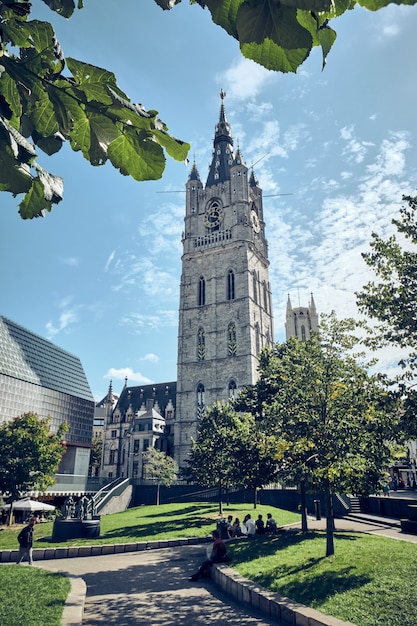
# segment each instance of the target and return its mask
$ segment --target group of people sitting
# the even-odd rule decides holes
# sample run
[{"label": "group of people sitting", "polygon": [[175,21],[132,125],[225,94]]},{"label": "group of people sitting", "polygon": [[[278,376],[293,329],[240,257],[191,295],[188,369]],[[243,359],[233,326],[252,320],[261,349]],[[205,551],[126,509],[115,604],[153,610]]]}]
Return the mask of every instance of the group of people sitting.
[{"label": "group of people sitting", "polygon": [[278,529],[277,524],[271,513],[267,513],[266,525],[261,514],[260,513],[255,521],[250,514],[246,514],[242,523],[237,517],[233,522],[233,517],[229,515],[227,519],[227,533],[229,538],[244,536],[262,535],[266,533],[270,533],[272,534],[276,533]]},{"label": "group of people sitting", "polygon": [[[233,522],[233,516],[228,516],[227,521],[227,532],[229,538],[238,537],[243,535],[247,536],[262,535],[266,533],[276,533],[278,529],[276,522],[268,512],[266,525],[260,513],[256,521],[252,519],[250,514],[246,515],[241,524],[238,517]],[[215,563],[224,563],[229,561],[226,545],[217,529],[212,532],[213,543],[210,555],[200,566],[196,572],[188,579],[191,581],[197,581],[201,578],[209,578],[212,564]]]}]

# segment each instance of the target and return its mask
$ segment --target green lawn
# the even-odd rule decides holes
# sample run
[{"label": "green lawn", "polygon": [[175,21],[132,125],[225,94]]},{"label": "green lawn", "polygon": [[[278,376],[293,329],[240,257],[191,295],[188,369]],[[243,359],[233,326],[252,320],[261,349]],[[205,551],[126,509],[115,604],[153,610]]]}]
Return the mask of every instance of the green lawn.
[{"label": "green lawn", "polygon": [[232,567],[244,576],[271,590],[325,613],[360,626],[415,626],[417,601],[417,544],[360,533],[335,532],[335,556],[325,558],[325,532],[311,532],[304,534],[299,531],[290,531],[271,538],[258,538],[238,542],[231,546]]},{"label": "green lawn", "polygon": [[55,626],[60,626],[65,602],[70,589],[70,582],[67,577],[40,569],[41,568],[15,565],[1,565],[0,570],[0,624],[4,626],[42,625]]},{"label": "green lawn", "polygon": [[[296,529],[272,537],[245,539],[229,544],[233,567],[243,575],[263,586],[318,610],[361,626],[414,626],[417,601],[417,544],[358,533],[336,531],[335,536],[335,557],[325,558],[325,534],[321,532],[302,533]],[[218,517],[217,504],[191,503],[140,507],[101,518],[101,538],[93,540],[75,540],[58,544],[51,544],[52,523],[39,524],[35,529],[36,546],[115,543],[207,535],[215,528]],[[38,616],[46,611],[56,611],[61,615],[67,588],[62,589],[59,575],[46,582],[40,577],[52,575],[39,569],[6,564],[0,567],[0,624],[15,626],[29,622],[59,624],[59,619],[51,614],[47,621],[41,621]],[[223,514],[242,517],[249,511],[253,517],[260,513],[265,517],[267,512],[271,512],[281,526],[298,520],[300,515],[260,505],[256,511],[249,504],[226,506]],[[16,537],[21,527],[0,530],[0,549],[17,547]],[[46,594],[38,592],[38,586],[49,589]],[[32,599],[36,594],[36,604],[33,612]],[[30,606],[26,606],[29,588]]]},{"label": "green lawn", "polygon": [[[125,512],[101,516],[101,537],[96,539],[74,539],[64,542],[52,543],[52,523],[48,522],[35,526],[35,539],[34,548],[43,547],[121,543],[183,537],[200,537],[209,535],[216,526],[216,522],[219,518],[218,511],[218,505],[214,503],[178,503],[158,506],[143,506],[129,509]],[[273,512],[279,526],[300,520],[300,515],[268,506],[259,505],[255,511],[251,504],[237,504],[224,507],[223,516],[232,515],[242,520],[246,513],[250,513],[254,517],[261,513],[265,520],[267,512]],[[0,533],[0,549],[18,549],[17,535],[23,525],[18,525],[10,528],[3,527]]]}]

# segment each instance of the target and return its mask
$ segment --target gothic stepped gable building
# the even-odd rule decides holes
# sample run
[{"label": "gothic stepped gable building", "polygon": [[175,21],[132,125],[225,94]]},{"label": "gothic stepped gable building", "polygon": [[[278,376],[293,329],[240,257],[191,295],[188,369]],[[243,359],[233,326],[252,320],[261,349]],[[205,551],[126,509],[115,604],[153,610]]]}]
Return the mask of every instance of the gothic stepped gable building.
[{"label": "gothic stepped gable building", "polygon": [[302,340],[309,340],[312,333],[317,332],[318,328],[318,316],[314,300],[312,295],[308,306],[293,308],[291,302],[289,294],[288,296],[286,314],[285,331],[286,329],[286,339],[293,337]]},{"label": "gothic stepped gable building", "polygon": [[25,413],[33,412],[43,419],[51,417],[51,430],[56,433],[61,423],[68,422],[69,429],[65,436],[66,451],[58,470],[58,474],[74,474],[87,477],[92,436],[94,409],[94,400],[81,363],[77,357],[63,350],[49,341],[38,336],[4,317],[0,316],[0,424],[11,420]]},{"label": "gothic stepped gable building", "polygon": [[180,467],[184,466],[190,450],[191,438],[195,437],[198,421],[205,409],[216,401],[225,400],[236,393],[239,387],[256,383],[259,351],[265,346],[273,344],[273,320],[271,291],[268,272],[269,261],[262,201],[262,192],[254,173],[246,167],[239,147],[234,149],[231,129],[226,117],[222,94],[220,115],[215,131],[212,159],[205,187],[201,181],[197,167],[193,165],[186,187],[186,210],[182,240],[183,246],[179,315],[176,412],[174,434],[174,455]]},{"label": "gothic stepped gable building", "polygon": [[124,388],[116,402],[111,383],[107,397],[100,403],[104,409],[105,428],[104,433],[102,475],[107,478],[131,477],[140,478],[144,477],[143,464],[143,454],[150,447],[154,447],[173,456],[173,424],[175,413],[176,382],[128,387],[126,379]]}]

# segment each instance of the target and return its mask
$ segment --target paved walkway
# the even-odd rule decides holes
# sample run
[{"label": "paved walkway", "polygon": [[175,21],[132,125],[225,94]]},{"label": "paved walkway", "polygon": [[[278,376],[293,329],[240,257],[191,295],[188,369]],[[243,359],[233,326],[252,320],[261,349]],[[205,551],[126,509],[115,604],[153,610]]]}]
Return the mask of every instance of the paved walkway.
[{"label": "paved walkway", "polygon": [[[105,625],[130,626],[140,624],[144,626],[196,626],[200,625],[225,626],[265,626],[275,623],[241,607],[220,591],[209,581],[194,583],[188,581],[188,577],[205,557],[207,545],[201,544],[147,551],[89,557],[63,559],[38,562],[37,565],[52,571],[61,571],[71,576],[82,577],[87,586],[82,626],[101,626]],[[417,536],[401,533],[398,524],[390,527],[381,524],[375,516],[364,521],[345,518],[336,520],[336,530],[357,531],[381,535],[388,538],[409,541],[417,543]],[[325,529],[326,520],[309,519],[309,529]],[[70,621],[66,624],[80,624],[80,621]]]},{"label": "paved walkway", "polygon": [[82,577],[87,585],[87,593],[82,624],[86,626],[101,626],[109,624],[120,626],[175,626],[197,626],[201,625],[226,626],[268,626],[274,623],[253,613],[249,613],[233,602],[208,581],[193,583],[188,581],[188,577],[205,557],[207,545],[197,545],[104,556],[45,561],[36,563],[47,570],[64,572],[72,576]]}]

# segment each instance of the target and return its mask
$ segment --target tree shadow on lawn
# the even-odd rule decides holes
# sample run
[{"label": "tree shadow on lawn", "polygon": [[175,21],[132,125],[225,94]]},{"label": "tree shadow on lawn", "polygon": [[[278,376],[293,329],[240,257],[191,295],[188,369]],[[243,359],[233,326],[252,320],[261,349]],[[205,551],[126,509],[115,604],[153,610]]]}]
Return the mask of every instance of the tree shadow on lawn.
[{"label": "tree shadow on lawn", "polygon": [[[277,554],[278,566],[264,573],[260,571],[255,575],[251,576],[252,580],[263,587],[271,589],[282,595],[312,607],[318,607],[328,598],[352,589],[361,587],[371,582],[371,578],[366,575],[355,573],[355,567],[351,566],[340,569],[334,568],[325,572],[319,573],[314,572],[314,567],[327,557],[310,558],[300,566],[287,566],[278,555],[278,553],[288,547],[303,543],[308,540],[325,539],[325,532],[312,532],[288,531],[278,537],[268,537],[235,543],[232,549],[232,565],[237,562],[241,563],[264,557],[270,557]],[[343,532],[335,534],[335,540],[356,541],[360,537]],[[303,575],[298,579],[286,583],[280,581],[288,576],[297,576],[301,571]]]},{"label": "tree shadow on lawn", "polygon": [[[197,505],[189,506],[185,508],[179,504],[177,509],[170,511],[163,512],[159,513],[157,512],[153,512],[148,515],[141,515],[140,518],[143,519],[163,517],[177,517],[178,515],[185,516],[199,512],[201,516],[201,506]],[[204,514],[210,514],[211,511],[204,510]],[[217,507],[213,506],[213,511],[214,512]]]}]

